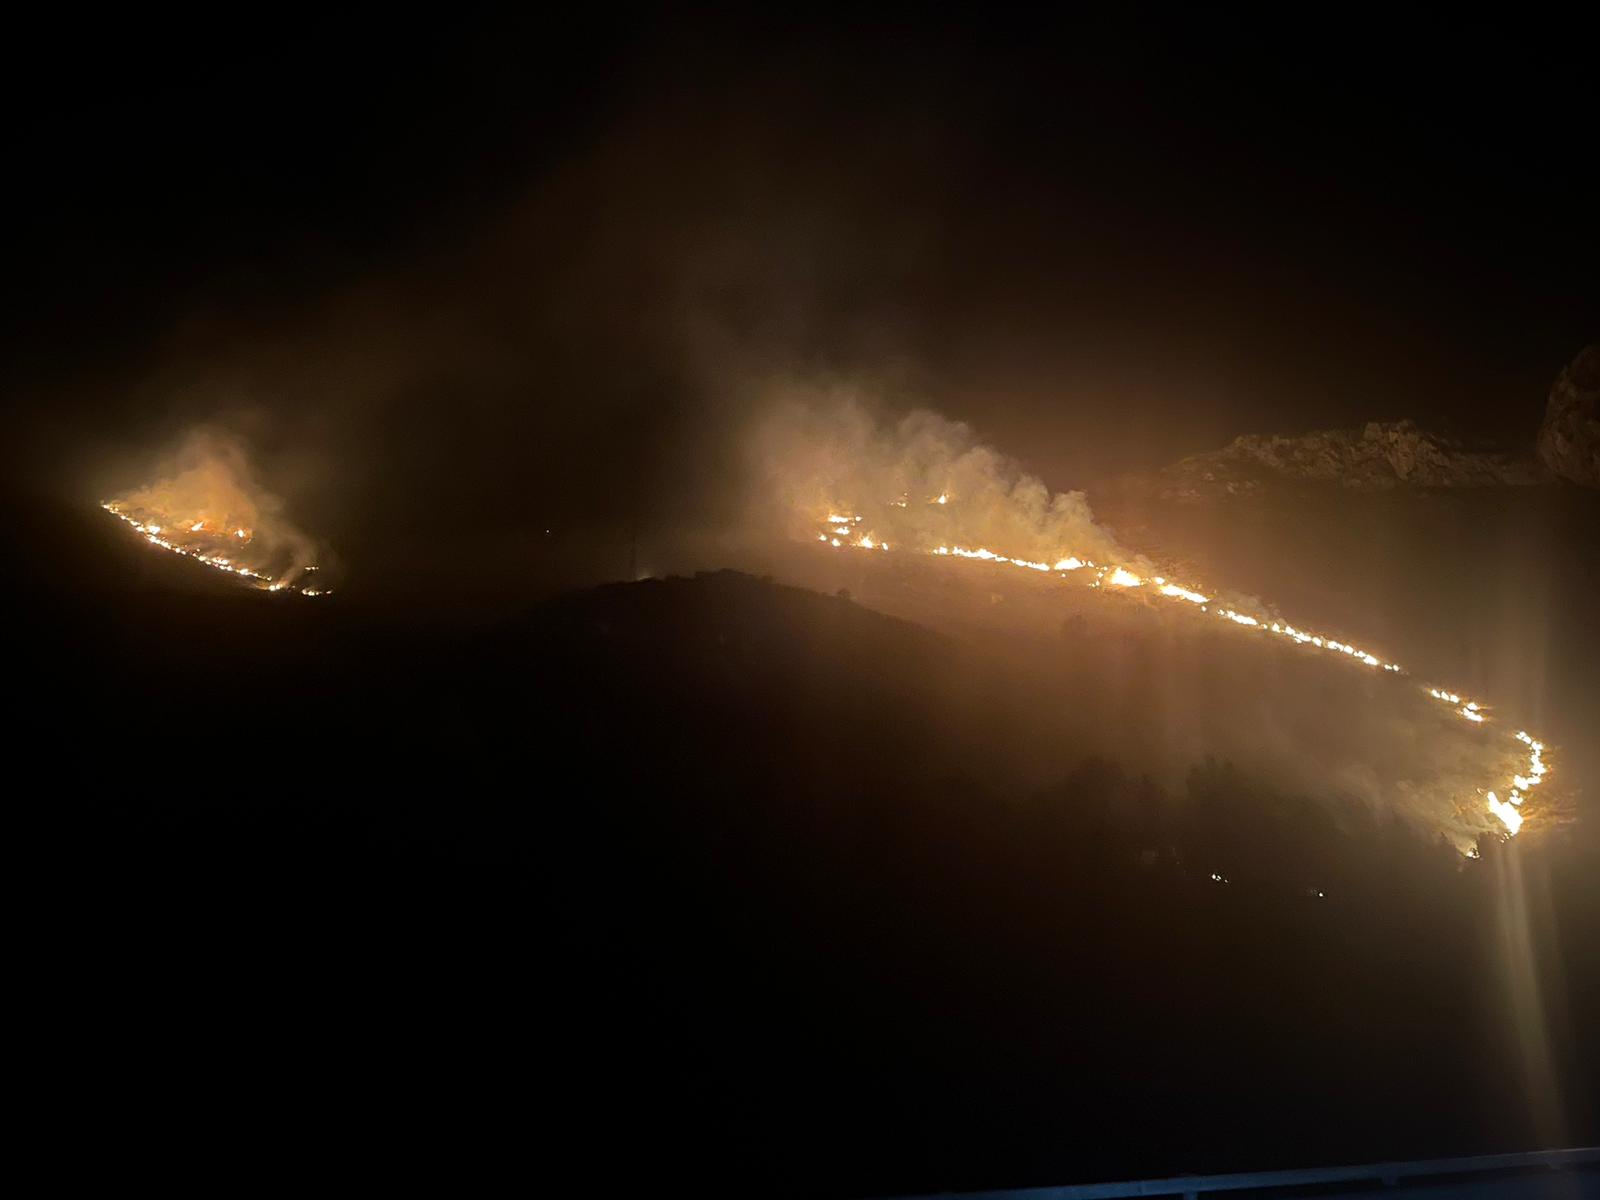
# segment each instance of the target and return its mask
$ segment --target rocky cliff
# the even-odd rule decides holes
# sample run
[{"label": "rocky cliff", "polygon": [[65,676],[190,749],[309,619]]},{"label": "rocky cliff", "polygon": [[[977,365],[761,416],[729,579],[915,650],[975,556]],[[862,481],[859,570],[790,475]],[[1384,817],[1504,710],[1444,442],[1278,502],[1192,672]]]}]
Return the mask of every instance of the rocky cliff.
[{"label": "rocky cliff", "polygon": [[1222,494],[1245,495],[1276,479],[1331,484],[1360,491],[1378,491],[1406,485],[1426,487],[1474,487],[1533,484],[1540,481],[1541,471],[1534,459],[1495,451],[1468,449],[1453,439],[1422,429],[1410,420],[1389,423],[1369,422],[1362,429],[1322,431],[1299,436],[1245,435],[1221,450],[1185,459],[1161,471],[1161,494],[1180,499]]},{"label": "rocky cliff", "polygon": [[1551,390],[1543,423],[1538,433],[1537,448],[1540,461],[1553,475],[1584,486],[1600,488],[1600,344],[1592,344],[1584,349],[1560,375]]},{"label": "rocky cliff", "polygon": [[1428,488],[1469,488],[1531,485],[1562,480],[1588,487],[1600,487],[1600,344],[1587,346],[1560,375],[1551,389],[1543,422],[1537,434],[1537,456],[1484,447],[1469,447],[1454,438],[1424,429],[1412,421],[1370,422],[1360,429],[1320,431],[1302,435],[1243,435],[1219,450],[1186,458],[1161,470],[1155,477],[1127,478],[1120,486],[1146,492],[1153,484],[1162,498],[1184,501],[1223,496],[1248,496],[1277,483],[1326,484],[1367,493],[1405,486]]}]

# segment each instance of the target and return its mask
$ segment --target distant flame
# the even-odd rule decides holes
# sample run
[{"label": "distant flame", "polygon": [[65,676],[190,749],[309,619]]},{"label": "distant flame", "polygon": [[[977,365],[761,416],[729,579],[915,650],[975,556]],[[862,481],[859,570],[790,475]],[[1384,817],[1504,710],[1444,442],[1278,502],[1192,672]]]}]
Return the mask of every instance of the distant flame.
[{"label": "distant flame", "polygon": [[[328,590],[298,587],[287,581],[264,574],[246,565],[237,564],[228,556],[217,554],[215,540],[207,536],[192,538],[190,534],[206,534],[206,522],[202,520],[190,523],[182,541],[162,536],[163,525],[143,522],[130,515],[114,502],[103,502],[101,507],[142,535],[146,542],[182,557],[190,558],[214,569],[253,581],[265,591],[294,590],[305,596],[329,595]],[[252,532],[242,528],[234,531],[233,538],[248,542]]]},{"label": "distant flame", "polygon": [[[1210,609],[1211,597],[1199,590],[1157,576],[1154,580],[1156,594],[1191,605],[1235,625],[1349,658],[1365,666],[1398,675],[1407,674],[1398,663],[1387,661],[1365,649],[1325,635],[1302,631],[1287,623],[1226,608]],[[1522,807],[1527,793],[1548,771],[1542,759],[1543,745],[1521,730],[1515,736],[1530,752],[1526,773],[1513,773],[1509,802],[1501,801],[1495,792],[1487,792],[1488,809],[1504,827],[1507,837],[1517,835],[1527,819]],[[1065,554],[1052,564],[1000,554],[985,547],[971,548],[943,543],[926,552],[936,556],[963,558],[1063,575],[1096,565],[1074,554]],[[1432,698],[1451,706],[1455,713],[1476,726],[1489,720],[1481,704],[1439,687],[1425,686],[1422,690]],[[1125,566],[1112,567],[1098,567],[1089,587],[1139,588],[1146,580]],[[831,513],[817,539],[838,549],[846,544],[834,533],[847,532],[863,519],[860,515]],[[888,550],[888,545],[866,534],[852,544],[860,548]],[[950,497],[943,492],[930,503],[947,504]],[[1467,857],[1478,857],[1474,847],[1466,851]],[[889,503],[904,508],[904,500]]]}]

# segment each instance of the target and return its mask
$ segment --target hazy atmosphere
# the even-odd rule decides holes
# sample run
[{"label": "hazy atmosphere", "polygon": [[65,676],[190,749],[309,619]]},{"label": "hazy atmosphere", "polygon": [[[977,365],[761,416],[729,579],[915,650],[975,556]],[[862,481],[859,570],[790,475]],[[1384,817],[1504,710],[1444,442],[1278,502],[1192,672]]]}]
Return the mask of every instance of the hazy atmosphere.
[{"label": "hazy atmosphere", "polygon": [[[8,225],[4,535],[22,707],[11,723],[21,778],[53,782],[20,848],[39,863],[36,994],[52,1028],[47,1137],[90,1138],[137,1177],[243,1179],[325,1158],[454,1188],[495,1179],[786,1195],[893,1196],[1580,1150],[1600,1142],[1600,813],[1600,410],[1600,238],[1594,188],[1595,73],[1571,30],[1196,18],[956,17],[895,10],[777,20],[707,9],[575,15],[190,22],[143,15],[88,31],[37,21],[5,86],[18,214]],[[1590,1195],[1594,1161],[1523,1183],[1505,1159],[1483,1195]]]}]

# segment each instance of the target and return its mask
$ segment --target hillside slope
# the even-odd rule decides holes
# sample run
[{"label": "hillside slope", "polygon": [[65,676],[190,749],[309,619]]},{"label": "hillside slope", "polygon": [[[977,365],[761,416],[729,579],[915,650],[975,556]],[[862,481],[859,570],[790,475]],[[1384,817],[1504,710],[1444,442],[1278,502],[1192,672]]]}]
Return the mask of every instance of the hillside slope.
[{"label": "hillside slope", "polygon": [[[148,1147],[139,1083],[155,1074],[203,1092],[217,1075],[252,1078],[258,1107],[187,1118],[185,1134],[225,1146],[229,1128],[291,1110],[298,1124],[362,1137],[370,1121],[442,1169],[486,1131],[515,1131],[551,1171],[606,1163],[615,1182],[689,1171],[708,1189],[828,1194],[840,1178],[884,1192],[1511,1149],[1590,1127],[1591,1034],[1567,1022],[1599,998],[1587,862],[1562,838],[1535,849],[1487,843],[1475,864],[1393,822],[1272,791],[1246,770],[1203,760],[1172,790],[1098,757],[1080,732],[1123,719],[1106,697],[1079,693],[1080,731],[1039,762],[1066,709],[1041,676],[1072,690],[1082,682],[975,632],[937,633],[844,600],[727,573],[578,593],[490,626],[399,623],[341,604],[289,607],[138,585],[35,594],[34,647],[43,657],[32,746],[87,821],[47,839],[55,1016],[75,1029],[60,1077],[91,1061],[127,1084],[106,1094],[135,1143]],[[1559,1103],[1554,1111],[1523,1096],[1515,995],[1503,989],[1499,920],[1514,907],[1547,991]],[[1239,1161],[1227,1132],[1245,1123],[1276,1156]]]}]

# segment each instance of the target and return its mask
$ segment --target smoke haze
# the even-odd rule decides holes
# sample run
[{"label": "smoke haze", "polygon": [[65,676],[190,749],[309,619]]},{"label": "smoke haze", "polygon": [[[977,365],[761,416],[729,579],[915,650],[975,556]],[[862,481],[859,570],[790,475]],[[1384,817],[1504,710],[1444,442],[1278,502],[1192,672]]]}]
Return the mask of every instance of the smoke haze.
[{"label": "smoke haze", "polygon": [[[1343,150],[1343,190],[1328,191],[1328,165],[1299,142],[1292,86],[1269,108],[1249,89],[1191,97],[1196,71],[1186,46],[1074,37],[1014,71],[1007,46],[894,30],[847,53],[807,38],[757,61],[731,42],[689,37],[608,61],[614,87],[558,137],[519,127],[506,135],[524,157],[447,180],[370,243],[358,235],[381,206],[381,184],[349,188],[353,211],[264,250],[219,185],[203,208],[178,190],[152,199],[149,239],[192,237],[193,289],[153,276],[165,304],[147,314],[121,295],[118,328],[84,360],[57,354],[22,377],[37,410],[15,443],[34,445],[17,472],[76,504],[121,493],[254,514],[264,553],[293,566],[317,555],[306,529],[341,553],[346,596],[447,606],[480,596],[509,611],[563,588],[667,570],[770,565],[838,506],[877,540],[915,551],[951,543],[1026,558],[1171,563],[1078,490],[1127,467],[1156,465],[1254,429],[1275,432],[1390,416],[1453,416],[1474,429],[1534,428],[1546,382],[1582,336],[1578,262],[1553,270],[1524,327],[1508,332],[1502,286],[1482,287],[1483,259],[1557,261],[1516,241],[1556,237],[1551,220],[1516,222],[1512,241],[1466,254],[1467,236],[1420,244],[1412,213],[1449,233],[1463,174],[1478,187],[1482,146],[1395,205],[1388,103],[1376,110],[1377,140]],[[1199,177],[1189,128],[1158,107],[1123,102],[1140,90],[1197,104],[1202,146],[1238,170]],[[471,90],[427,143],[433,153],[517,105]],[[1221,570],[1185,580],[1264,612],[1283,592]],[[409,188],[421,150],[406,136],[373,172],[393,189]],[[1389,803],[1354,764],[1302,772]],[[1355,605],[1328,627],[1359,642],[1387,609]],[[1340,591],[1340,564],[1325,560],[1301,573],[1308,591]],[[217,154],[169,121],[175,157]],[[1408,660],[1409,631],[1382,627],[1377,648]],[[1316,735],[1314,696],[1282,759]],[[1168,653],[1159,669],[1202,680],[1204,666]],[[1533,153],[1521,128],[1495,145],[1517,160]],[[1446,683],[1474,662],[1453,652],[1434,663]],[[1243,162],[1233,138],[1249,134],[1274,151]],[[1003,625],[1010,611],[982,587],[985,621]],[[810,584],[818,567],[788,559],[778,573]],[[1246,727],[1263,747],[1275,718],[1270,706]],[[341,162],[360,141],[345,130],[326,147]],[[199,88],[173,101],[187,112],[211,102]],[[1325,232],[1344,230],[1364,248],[1353,257]],[[1186,755],[1206,747],[1173,727],[1172,741]],[[1204,566],[1203,545],[1175,547]]]},{"label": "smoke haze", "polygon": [[1600,993],[1600,825],[1583,790],[1600,777],[1600,492],[1575,485],[1426,489],[1408,479],[1372,493],[1251,470],[1204,477],[1230,441],[1399,421],[1529,460],[1552,378],[1600,329],[1592,42],[1544,21],[1520,42],[1505,14],[1381,22],[1076,9],[815,13],[575,6],[383,15],[283,8],[117,18],[35,6],[9,20],[7,198],[0,546],[14,618],[12,742],[45,794],[13,803],[19,857],[41,863],[20,939],[47,952],[17,973],[57,1020],[23,1024],[50,1053],[35,1115],[62,1144],[52,1163],[207,1178],[343,1149],[363,1180],[437,1156],[450,1191],[475,1170],[607,1180],[617,1191],[681,1176],[709,1195],[890,1196],[1503,1152],[1596,1142]]},{"label": "smoke haze", "polygon": [[207,537],[223,548],[233,564],[246,566],[266,578],[291,583],[320,560],[313,539],[294,524],[283,512],[283,502],[255,479],[243,441],[216,428],[202,427],[189,431],[164,477],[110,499],[110,506],[142,522],[159,526],[168,538]]},{"label": "smoke haze", "polygon": [[927,553],[940,546],[988,548],[1011,557],[1054,562],[1071,555],[1103,561],[1125,561],[1128,557],[1109,533],[1097,525],[1083,492],[1057,493],[998,450],[981,442],[972,428],[923,409],[901,415],[863,398],[855,388],[815,389],[808,400],[804,387],[794,386],[760,415],[753,441],[755,487],[785,514],[788,536],[811,541],[827,514],[861,516],[857,533],[904,550]]}]

